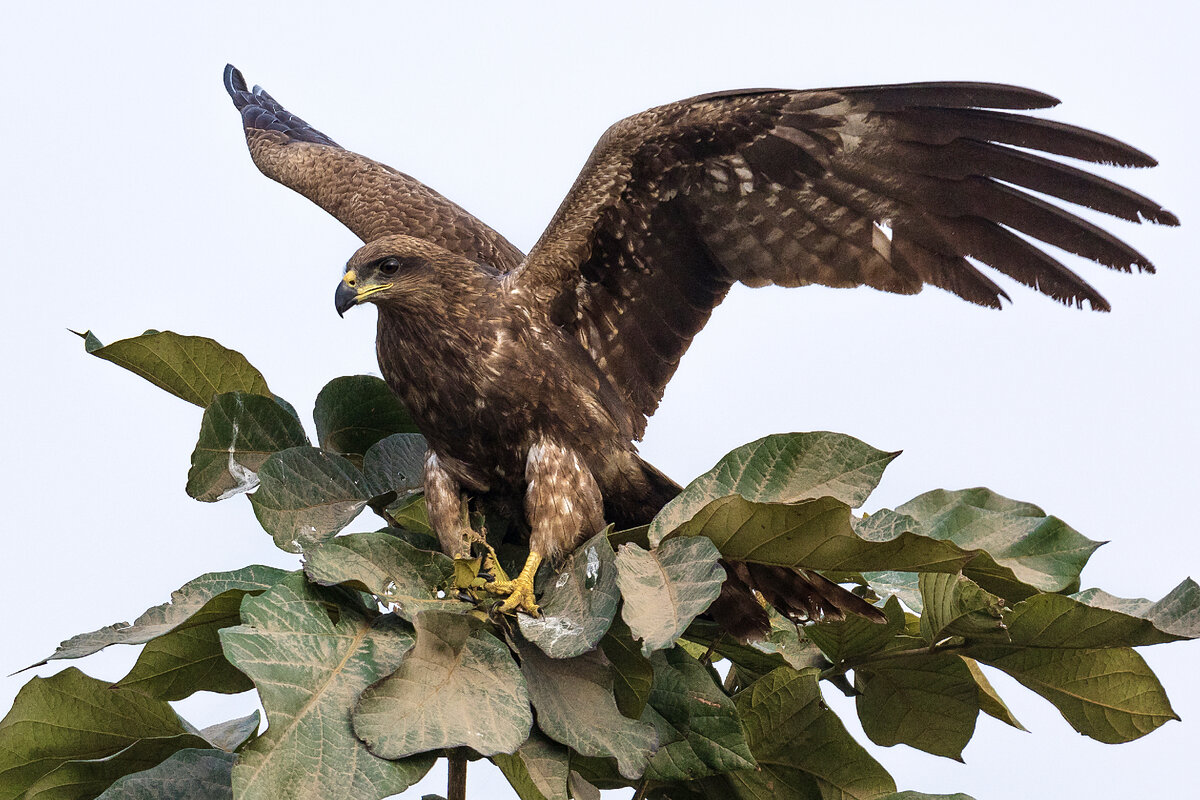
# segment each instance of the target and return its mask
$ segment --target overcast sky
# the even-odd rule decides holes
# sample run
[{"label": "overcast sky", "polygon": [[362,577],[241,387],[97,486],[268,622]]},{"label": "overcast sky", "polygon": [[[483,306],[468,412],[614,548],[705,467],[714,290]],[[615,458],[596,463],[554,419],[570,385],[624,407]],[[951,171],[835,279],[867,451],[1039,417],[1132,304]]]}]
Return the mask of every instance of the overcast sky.
[{"label": "overcast sky", "polygon": [[[0,674],[39,660],[66,636],[132,618],[199,573],[257,562],[295,568],[298,559],[275,549],[243,498],[201,506],[182,491],[202,412],[108,363],[89,357],[68,329],[92,329],[106,342],[153,328],[210,336],[243,353],[306,418],[319,387],[336,375],[375,372],[373,310],[336,317],[331,295],[357,240],[324,212],[255,171],[220,77],[227,60],[335,141],[414,175],[484,219],[523,249],[530,248],[605,126],[643,108],[702,92],[750,86],[810,87],[944,79],[990,80],[1036,87],[1065,101],[1049,114],[1127,140],[1161,160],[1156,170],[1104,172],[1163,203],[1184,220],[1180,230],[1102,221],[1155,261],[1159,276],[1128,276],[1070,260],[1114,305],[1110,315],[1069,310],[1001,278],[1015,303],[1001,314],[980,309],[932,288],[916,298],[827,289],[734,291],[687,355],[644,439],[643,455],[685,482],[734,446],[772,432],[832,429],[905,454],[891,465],[868,509],[896,505],[927,489],[982,485],[1041,506],[1107,546],[1096,553],[1082,581],[1119,595],[1157,598],[1200,567],[1196,519],[1200,334],[1195,80],[1200,71],[1191,5],[1112,2],[888,4],[729,3],[476,4],[435,11],[292,1],[284,12],[216,2],[188,12],[169,4],[8,5],[0,36],[3,247],[9,297],[2,324],[5,520],[0,556],[6,640]],[[905,788],[973,794],[976,798],[1182,796],[1194,791],[1200,716],[1196,643],[1143,649],[1183,718],[1132,744],[1110,747],[1076,735],[1052,707],[1000,674],[993,681],[1032,735],[983,717],[962,765],[902,748],[870,748]],[[190,721],[201,726],[250,711],[253,698],[204,696],[178,704]],[[76,663],[91,674],[115,681],[130,667],[137,650],[125,648]],[[471,797],[512,797],[511,791],[486,785],[498,775],[473,766]],[[6,709],[28,674],[0,681],[0,711]],[[828,699],[857,732],[851,707],[834,692]],[[428,778],[423,791],[444,791],[444,771]]]}]

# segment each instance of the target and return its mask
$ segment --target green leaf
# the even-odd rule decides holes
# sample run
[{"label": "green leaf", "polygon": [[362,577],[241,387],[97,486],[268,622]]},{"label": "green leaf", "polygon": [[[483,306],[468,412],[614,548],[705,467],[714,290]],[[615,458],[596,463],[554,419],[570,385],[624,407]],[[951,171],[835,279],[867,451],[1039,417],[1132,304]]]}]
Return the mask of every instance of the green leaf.
[{"label": "green leaf", "polygon": [[[809,636],[811,625],[802,626],[785,617],[772,608],[768,612],[771,627],[764,640],[748,642],[749,646],[763,653],[780,655],[787,665],[799,670],[815,667],[824,668],[830,663],[822,651]],[[882,626],[872,623],[877,628]]]},{"label": "green leaf", "polygon": [[370,619],[357,608],[332,602],[335,596],[306,582],[302,575],[294,575],[258,597],[247,597],[242,604],[243,626],[222,629],[220,636],[228,659],[254,681],[270,723],[264,733],[242,750],[232,773],[235,793],[240,800],[347,798],[373,799],[405,790],[428,770],[434,759],[425,757],[390,762],[373,757],[351,731],[351,708],[366,687],[394,671],[413,642],[406,625],[392,614]]},{"label": "green leaf", "polygon": [[876,744],[887,746],[903,743],[926,752],[961,761],[961,753],[973,734],[980,706],[977,685],[964,661],[956,655],[943,653],[885,659],[855,669],[856,684],[861,693],[856,699],[857,712],[865,733]]},{"label": "green leaf", "polygon": [[852,526],[850,506],[831,497],[792,503],[753,502],[736,494],[714,500],[699,510],[695,516],[675,528],[676,536],[705,536],[715,543],[723,556],[729,559],[791,567],[853,572],[890,569],[921,571],[957,572],[976,555],[952,544],[905,531],[893,536],[893,531]]},{"label": "green leaf", "polygon": [[197,444],[192,454],[186,489],[189,496],[205,502],[215,502],[255,488],[258,484],[257,472],[269,456],[275,452],[296,446],[307,445],[308,440],[299,421],[274,399],[260,395],[235,392],[217,395],[205,410]]},{"label": "green leaf", "polygon": [[1086,605],[1149,621],[1157,633],[1142,630],[1138,637],[1142,642],[1148,644],[1179,639],[1192,639],[1200,637],[1200,586],[1190,578],[1182,582],[1159,601],[1153,602],[1141,598],[1131,599],[1119,598],[1097,589],[1090,589],[1071,596]]},{"label": "green leaf", "polygon": [[567,786],[569,767],[569,752],[534,730],[529,739],[511,755],[497,753],[491,760],[498,766],[522,800],[568,800]]},{"label": "green leaf", "polygon": [[242,392],[270,396],[270,392],[263,377],[240,353],[227,349],[211,339],[168,332],[151,332],[103,346],[89,331],[84,335],[86,352],[125,368],[178,397],[205,408],[216,395],[231,392]]},{"label": "green leaf", "polygon": [[919,586],[923,602],[924,611],[921,617],[921,632],[928,643],[934,644],[952,636],[960,636],[975,640],[993,639],[1008,640],[1008,634],[1003,619],[1004,601],[981,588],[978,584],[959,574],[922,573],[919,577]]},{"label": "green leaf", "polygon": [[601,649],[610,663],[614,680],[614,696],[617,705],[623,716],[633,719],[639,719],[650,695],[654,672],[651,663],[642,653],[630,630],[621,618],[615,617],[609,630],[599,643]]},{"label": "green leaf", "polygon": [[369,491],[374,497],[395,491],[401,495],[423,487],[424,460],[428,445],[423,436],[415,433],[396,433],[381,439],[370,446],[363,459],[363,469]]},{"label": "green leaf", "polygon": [[176,752],[169,758],[151,769],[127,775],[116,780],[97,800],[232,800],[231,774],[235,756],[229,753],[208,749],[184,749]]},{"label": "green leaf", "polygon": [[896,637],[904,633],[905,625],[904,612],[895,596],[888,599],[883,608],[888,621],[882,625],[856,615],[848,615],[844,620],[833,622],[821,622],[805,626],[804,632],[832,662],[837,663],[864,657],[882,650]]},{"label": "green leaf", "polygon": [[1088,604],[1066,596],[1054,594],[1038,594],[1016,605],[1004,616],[1013,644],[1035,647],[1071,648],[1136,647],[1177,640],[1181,636],[1160,630],[1152,620]]},{"label": "green leaf", "polygon": [[200,733],[203,738],[217,748],[229,752],[233,752],[247,742],[251,737],[256,735],[260,724],[260,713],[256,710],[247,716],[230,720],[204,728]]},{"label": "green leaf", "polygon": [[1116,743],[1140,738],[1173,718],[1178,720],[1157,677],[1131,647],[1169,640],[1171,635],[1158,630],[1150,620],[1088,605],[1060,594],[1038,594],[1014,606],[1005,616],[1011,645],[976,644],[962,653],[1006,672],[1027,687],[1048,699],[1077,731],[1103,742]]},{"label": "green leaf", "polygon": [[[122,774],[147,768],[180,748],[208,746],[204,740],[190,732],[167,703],[137,693],[113,687],[70,667],[48,678],[33,678],[19,692],[9,712],[0,723],[0,800],[14,800],[39,783],[44,800],[58,796],[75,797],[61,781],[69,776],[95,787],[92,798]],[[82,762],[93,762],[93,768]],[[61,769],[56,777],[49,776]]]},{"label": "green leaf", "polygon": [[432,535],[434,531],[429,521],[423,494],[419,493],[400,496],[395,502],[386,508],[387,515],[401,528],[411,532]]},{"label": "green leaf", "polygon": [[238,590],[251,593],[264,591],[291,573],[281,569],[260,565],[252,565],[238,570],[207,573],[189,582],[173,593],[170,602],[148,609],[131,625],[125,622],[117,623],[95,631],[75,636],[61,644],[52,655],[32,666],[39,666],[51,660],[82,658],[113,644],[142,644],[171,631],[188,620],[213,598],[227,591]]},{"label": "green leaf", "polygon": [[[826,707],[820,695],[816,670],[795,671],[789,667],[774,670],[733,698],[741,716],[751,750],[761,770],[732,773],[727,775],[736,796],[746,798],[807,797],[800,774],[806,773],[816,779],[820,792],[816,797],[847,798],[870,800],[896,790],[894,782],[885,770],[851,737],[835,714]],[[790,786],[799,788],[789,793],[785,788]],[[783,789],[782,795],[771,792]]]},{"label": "green leaf", "polygon": [[1120,743],[1134,740],[1151,732],[1169,720],[1179,718],[1172,709],[1161,684],[1138,654],[1130,648],[1077,649],[1030,648],[996,645],[981,645],[969,649],[970,656],[1005,672],[1052,703],[1077,732],[1106,743]]},{"label": "green leaf", "polygon": [[568,777],[568,784],[571,797],[575,800],[601,800],[601,794],[599,789],[584,778],[579,772],[571,771]]},{"label": "green leaf", "polygon": [[695,516],[715,498],[737,495],[748,501],[763,503],[791,503],[828,497],[852,508],[861,505],[878,483],[887,464],[899,454],[880,451],[852,437],[830,432],[813,432],[772,435],[739,447],[725,456],[710,470],[693,481],[654,518],[649,531],[650,544],[656,545],[675,529]]},{"label": "green leaf", "polygon": [[617,587],[616,559],[604,530],[578,547],[569,557],[558,574],[549,576],[541,595],[542,616],[538,618],[525,615],[518,615],[518,625],[523,636],[540,647],[547,655],[557,658],[571,658],[593,649],[605,634],[614,618],[620,597]]},{"label": "green leaf", "polygon": [[96,759],[73,760],[62,764],[42,777],[22,795],[23,800],[90,800],[106,790],[117,780],[127,775],[139,773],[158,765],[182,748],[194,748],[203,746],[204,742],[190,733],[171,737],[141,739],[113,755]]},{"label": "green leaf", "polygon": [[748,644],[741,643],[724,634],[716,624],[710,621],[695,620],[684,633],[686,641],[692,642],[702,645],[704,650],[711,648],[713,653],[730,660],[736,667],[738,680],[743,685],[753,682],[775,669],[790,666],[788,660],[772,646],[767,648],[759,647],[758,643]]},{"label": "green leaf", "polygon": [[1026,731],[1023,725],[1018,721],[991,684],[977,662],[973,658],[961,657],[968,669],[978,689],[978,700],[981,711],[1021,731]]},{"label": "green leaf", "polygon": [[415,617],[416,646],[406,655],[396,672],[365,690],[354,712],[354,731],[379,757],[393,759],[448,747],[468,746],[485,756],[515,751],[528,736],[532,722],[525,682],[506,646],[467,616],[425,610]]},{"label": "green leaf", "polygon": [[133,668],[115,685],[165,700],[179,700],[201,691],[233,694],[254,689],[253,683],[227,661],[221,648],[219,629],[241,624],[240,605],[247,592],[235,588],[212,598],[187,620],[169,632],[148,642],[140,654]]},{"label": "green leaf", "polygon": [[345,584],[352,588],[371,593],[392,606],[403,618],[412,621],[417,613],[426,609],[459,611],[475,607],[457,600],[439,596],[440,590],[454,575],[454,561],[442,553],[419,549],[390,533],[372,532],[337,537],[306,553],[304,570],[310,579],[321,585]]},{"label": "green leaf", "polygon": [[658,743],[654,727],[628,718],[620,713],[614,700],[612,671],[603,654],[595,651],[569,659],[550,658],[535,646],[517,640],[516,644],[521,660],[521,667],[532,703],[538,714],[538,726],[545,734],[585,756],[615,757],[621,775],[629,779],[640,777],[645,769],[648,757]]},{"label": "green leaf", "polygon": [[249,496],[256,516],[264,529],[271,534],[277,546],[288,552],[301,552],[323,542],[338,532],[355,518],[371,497],[363,475],[355,466],[344,458],[312,447],[302,446],[278,452],[268,458],[259,471],[260,486],[257,491]]},{"label": "green leaf", "polygon": [[623,599],[622,616],[635,637],[642,640],[643,655],[671,646],[697,615],[705,611],[719,593],[725,578],[724,570],[718,562],[720,554],[710,541],[702,537],[670,540],[647,552],[635,544],[621,545],[616,555],[617,581]]},{"label": "green leaf", "polygon": [[919,586],[919,575],[915,572],[887,571],[875,571],[863,573],[864,578],[868,581],[872,590],[881,597],[893,595],[918,614],[922,612],[923,606]]},{"label": "green leaf", "polygon": [[657,652],[652,657],[654,680],[646,715],[642,719],[656,725],[660,746],[650,761],[645,775],[655,781],[692,780],[710,775],[755,768],[755,764],[733,702],[714,682],[710,670],[679,647]]},{"label": "green leaf", "polygon": [[418,433],[416,426],[401,402],[381,378],[365,375],[335,377],[317,395],[314,416],[320,447],[330,452],[362,456],[377,442],[395,433]]},{"label": "green leaf", "polygon": [[[965,550],[980,551],[963,570],[964,574],[988,591],[1012,602],[1021,600],[1037,592],[1073,591],[1078,588],[1080,572],[1094,551],[1102,544],[1084,537],[1058,518],[1048,515],[1035,505],[1005,498],[983,487],[958,491],[935,490],[918,496],[895,510],[915,521],[920,533],[938,540],[952,542]],[[867,522],[876,522],[874,514]]]}]

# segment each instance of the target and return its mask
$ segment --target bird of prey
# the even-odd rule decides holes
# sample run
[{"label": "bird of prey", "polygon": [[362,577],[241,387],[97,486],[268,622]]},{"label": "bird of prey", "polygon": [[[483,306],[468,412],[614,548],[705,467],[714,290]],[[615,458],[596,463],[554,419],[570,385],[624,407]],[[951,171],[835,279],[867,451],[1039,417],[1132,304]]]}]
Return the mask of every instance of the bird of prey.
[{"label": "bird of prey", "polygon": [[[615,123],[601,138],[544,233],[527,256],[468,212],[406,174],[340,147],[227,66],[224,83],[241,115],[252,160],[265,175],[307,196],[366,242],[350,259],[334,296],[338,313],[367,301],[378,307],[377,353],[382,373],[429,441],[423,483],[431,522],[446,552],[462,557],[478,537],[463,520],[463,493],[520,497],[530,530],[530,557],[518,576],[488,585],[505,600],[500,610],[538,613],[532,579],[541,560],[563,556],[610,521],[622,527],[646,523],[680,488],[638,456],[635,445],[686,349],[733,284],[858,287],[911,295],[932,284],[973,303],[998,308],[1007,297],[985,266],[1066,304],[1109,310],[1096,290],[1042,247],[1042,242],[1118,270],[1154,271],[1149,260],[1113,235],[1052,202],[1052,198],[1129,220],[1177,225],[1176,216],[1138,193],[1043,153],[1094,163],[1147,167],[1156,163],[1149,155],[1102,134],[1018,112],[1054,106],[1058,100],[1034,90],[990,83],[924,83],[800,91],[760,89],[712,93],[651,109]],[[794,619],[837,617],[849,611],[880,619],[879,610],[814,572],[726,562],[727,581],[710,613],[738,636],[761,634],[768,620],[754,593]]]}]

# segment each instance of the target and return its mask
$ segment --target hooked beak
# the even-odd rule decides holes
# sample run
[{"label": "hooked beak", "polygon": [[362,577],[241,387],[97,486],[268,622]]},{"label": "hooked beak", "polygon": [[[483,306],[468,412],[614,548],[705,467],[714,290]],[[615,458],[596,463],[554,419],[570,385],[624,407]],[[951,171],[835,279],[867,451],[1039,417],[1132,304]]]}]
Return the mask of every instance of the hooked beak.
[{"label": "hooked beak", "polygon": [[372,295],[392,287],[392,283],[382,284],[364,284],[359,282],[355,272],[352,270],[345,273],[335,293],[335,308],[339,316],[344,316],[345,312],[355,305],[359,304]]}]

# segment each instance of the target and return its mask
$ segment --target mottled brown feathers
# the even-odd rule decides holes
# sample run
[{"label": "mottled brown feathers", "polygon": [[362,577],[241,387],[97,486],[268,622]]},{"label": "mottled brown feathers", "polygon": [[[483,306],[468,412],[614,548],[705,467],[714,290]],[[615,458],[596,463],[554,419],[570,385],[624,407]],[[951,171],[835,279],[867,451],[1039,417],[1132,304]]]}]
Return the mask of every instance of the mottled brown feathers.
[{"label": "mottled brown feathers", "polygon": [[[630,525],[647,521],[678,488],[637,456],[631,440],[641,436],[685,350],[733,284],[873,288],[906,295],[934,285],[979,305],[998,307],[1007,295],[992,277],[1000,272],[1065,304],[1110,308],[1096,290],[1043,246],[1051,246],[1118,270],[1154,271],[1149,260],[1117,237],[1059,204],[1070,204],[1134,222],[1179,223],[1169,210],[1129,189],[1046,155],[1124,166],[1153,166],[1153,158],[1108,136],[1018,112],[1057,105],[1057,99],[1029,89],[988,83],[930,83],[795,91],[766,89],[714,93],[654,108],[615,123],[603,136],[529,256],[467,212],[409,176],[342,148],[227,67],[224,83],[240,112],[253,161],[265,174],[316,201],[368,243],[351,263],[365,281],[381,256],[419,257],[426,266],[403,271],[367,299],[380,307],[378,350],[383,375],[404,400],[430,444],[441,519],[455,518],[458,490],[524,493],[531,526],[565,553],[599,525],[597,488],[608,520]],[[876,609],[814,573],[730,563],[729,579],[712,613],[739,621],[738,633],[761,632],[765,617],[750,588],[796,619],[854,613],[879,618]]]}]

